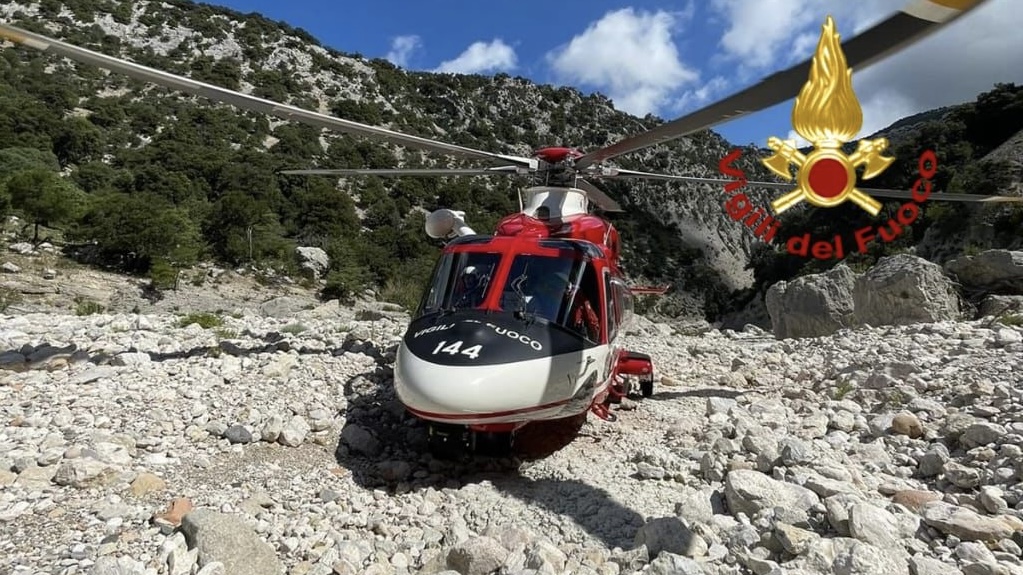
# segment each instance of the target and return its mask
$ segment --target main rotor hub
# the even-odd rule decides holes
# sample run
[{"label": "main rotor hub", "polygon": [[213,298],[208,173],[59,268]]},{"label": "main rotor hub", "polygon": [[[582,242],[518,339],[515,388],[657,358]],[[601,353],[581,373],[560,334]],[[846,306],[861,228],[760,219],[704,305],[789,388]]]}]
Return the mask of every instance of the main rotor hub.
[{"label": "main rotor hub", "polygon": [[537,173],[536,184],[543,185],[566,186],[570,187],[575,185],[577,173],[574,167],[575,159],[583,156],[582,152],[576,148],[566,147],[546,147],[534,150],[533,155],[543,163],[542,167]]},{"label": "main rotor hub", "polygon": [[580,150],[568,147],[546,147],[534,151],[534,156],[543,161],[552,164],[564,163],[570,166],[574,164],[574,160],[584,155]]}]

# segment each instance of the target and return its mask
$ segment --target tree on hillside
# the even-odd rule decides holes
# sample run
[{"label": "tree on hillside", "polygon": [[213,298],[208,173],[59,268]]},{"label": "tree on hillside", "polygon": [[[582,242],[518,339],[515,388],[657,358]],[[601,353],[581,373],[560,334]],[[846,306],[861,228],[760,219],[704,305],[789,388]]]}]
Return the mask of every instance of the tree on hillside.
[{"label": "tree on hillside", "polygon": [[995,88],[978,96],[974,105],[964,114],[968,131],[966,136],[975,142],[979,157],[997,147],[1014,134],[1023,128],[1023,86],[1017,86],[1013,83],[997,83]]},{"label": "tree on hillside", "polygon": [[100,154],[103,141],[103,133],[98,127],[85,118],[73,117],[64,121],[53,141],[53,148],[62,165],[77,164],[95,158]]},{"label": "tree on hillside", "polygon": [[198,259],[201,249],[201,241],[197,224],[189,219],[185,211],[172,205],[169,200],[152,193],[127,194],[121,193],[109,193],[99,197],[83,217],[78,227],[74,230],[73,237],[81,241],[94,242],[104,255],[122,260],[128,270],[140,272],[148,271],[155,261],[173,262],[178,265],[189,265]]},{"label": "tree on hillside", "polygon": [[85,207],[86,196],[73,182],[62,177],[58,173],[43,169],[31,169],[17,172],[7,180],[6,187],[12,207],[34,223],[33,243],[39,241],[39,225],[61,225],[74,221]]},{"label": "tree on hillside", "polygon": [[89,194],[99,194],[114,191],[130,191],[133,186],[132,174],[126,170],[115,168],[100,161],[92,161],[77,166],[70,176],[83,191]]},{"label": "tree on hillside", "polygon": [[323,247],[334,239],[351,236],[359,232],[360,224],[353,199],[345,192],[338,189],[322,178],[306,178],[295,191],[292,198],[295,213],[292,219],[292,231],[295,238],[302,243]]},{"label": "tree on hillside", "polygon": [[58,159],[53,153],[30,147],[8,147],[0,150],[0,181],[18,172],[33,169],[47,169],[53,171],[59,170]]},{"label": "tree on hillside", "polygon": [[206,235],[211,241],[212,246],[216,253],[226,261],[235,264],[258,261],[268,258],[281,260],[286,257],[287,245],[283,238],[283,229],[276,214],[266,202],[241,192],[229,192],[216,203],[209,219],[206,223]]},{"label": "tree on hillside", "polygon": [[[58,120],[54,120],[54,112],[41,103],[38,99],[26,98],[20,95],[15,95],[10,97],[0,98],[0,141],[10,146],[22,146],[41,149],[47,149],[52,145],[51,134],[55,133]],[[45,95],[39,94],[40,99]]]},{"label": "tree on hillside", "polygon": [[5,184],[10,177],[19,172],[32,169],[40,169],[56,171],[59,167],[57,159],[52,153],[33,148],[21,147],[0,148],[0,215],[6,215],[11,205],[11,198]]}]

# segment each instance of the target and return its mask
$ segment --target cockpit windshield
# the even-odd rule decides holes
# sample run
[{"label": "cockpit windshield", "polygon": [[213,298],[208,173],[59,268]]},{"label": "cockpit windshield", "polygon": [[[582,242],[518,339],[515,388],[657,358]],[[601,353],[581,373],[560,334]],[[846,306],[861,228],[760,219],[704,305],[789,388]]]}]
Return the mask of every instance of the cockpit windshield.
[{"label": "cockpit windshield", "polygon": [[482,305],[501,258],[500,253],[451,253],[443,255],[435,268],[431,285],[420,307],[420,314],[429,313],[444,309],[451,310],[474,308]]},{"label": "cockpit windshield", "polygon": [[520,311],[536,315],[556,323],[566,310],[575,285],[578,281],[578,273],[573,273],[581,268],[582,261],[570,259],[530,255],[517,255],[513,262],[502,295],[500,304],[503,309],[510,311]]},{"label": "cockpit windshield", "polygon": [[500,289],[499,307],[508,312],[517,312],[525,316],[543,319],[573,330],[592,341],[600,341],[600,300],[599,285],[593,265],[585,258],[559,257],[521,254],[515,255],[503,286],[494,281],[503,254],[479,252],[444,254],[436,266],[430,287],[422,302],[417,315],[482,307],[489,293],[495,289]]},{"label": "cockpit windshield", "polygon": [[532,255],[518,255],[513,262],[501,298],[501,308],[510,311],[520,311],[572,329],[593,341],[598,341],[600,332],[598,285],[593,267],[588,261],[581,259],[572,259]]}]

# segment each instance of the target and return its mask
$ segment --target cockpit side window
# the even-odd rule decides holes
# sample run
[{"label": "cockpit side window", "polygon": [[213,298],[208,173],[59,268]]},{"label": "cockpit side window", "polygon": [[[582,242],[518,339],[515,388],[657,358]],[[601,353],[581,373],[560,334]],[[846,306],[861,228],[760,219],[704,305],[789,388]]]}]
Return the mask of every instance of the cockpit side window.
[{"label": "cockpit side window", "polygon": [[602,317],[602,307],[600,303],[599,283],[595,269],[591,262],[586,261],[581,268],[576,290],[567,319],[569,327],[593,342],[600,342],[600,337]]},{"label": "cockpit side window", "polygon": [[473,308],[482,305],[501,258],[499,253],[450,253],[442,256],[435,268],[431,283],[418,312],[417,316],[445,309],[451,310]]}]

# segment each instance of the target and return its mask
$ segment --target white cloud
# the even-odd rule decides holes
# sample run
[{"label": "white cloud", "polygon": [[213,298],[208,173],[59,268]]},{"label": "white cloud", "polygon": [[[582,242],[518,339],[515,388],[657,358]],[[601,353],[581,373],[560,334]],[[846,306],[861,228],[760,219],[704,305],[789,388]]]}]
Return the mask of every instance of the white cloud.
[{"label": "white cloud", "polygon": [[786,139],[795,141],[795,148],[802,148],[812,146],[810,142],[801,136],[794,130],[789,130],[789,131]]},{"label": "white cloud", "polygon": [[1023,83],[1023,70],[1016,55],[1023,54],[1023,36],[1018,32],[1021,22],[1018,0],[991,0],[984,5],[939,32],[885,61],[853,75],[854,88],[863,102],[864,120],[862,135],[868,135],[907,115],[935,108],[974,100],[979,93],[990,90],[999,82]]},{"label": "white cloud", "polygon": [[585,85],[605,91],[614,102],[617,109],[641,116],[655,112],[669,101],[675,91],[698,80],[699,73],[682,62],[672,38],[673,33],[681,22],[691,17],[693,9],[691,3],[684,12],[672,13],[661,11],[650,13],[627,8],[607,13],[568,43],[549,53],[548,60],[559,81]]},{"label": "white cloud", "polygon": [[760,70],[779,64],[788,64],[803,60],[811,55],[816,45],[825,16],[831,14],[846,39],[883,19],[893,12],[892,2],[888,0],[860,0],[856,2],[836,2],[832,0],[805,0],[799,3],[788,0],[711,0],[710,7],[725,20],[725,30],[719,43],[726,56],[739,62],[749,70]]},{"label": "white cloud", "polygon": [[499,39],[495,39],[489,43],[480,41],[472,44],[455,59],[442,62],[434,71],[441,73],[471,74],[515,69],[517,62],[517,58],[514,49]]},{"label": "white cloud", "polygon": [[816,11],[806,10],[807,3],[788,0],[713,0],[710,5],[727,19],[727,26],[720,43],[726,54],[740,60],[744,65],[755,68],[762,68],[774,63],[780,47],[790,45],[799,30],[815,22]]},{"label": "white cloud", "polygon": [[[1023,69],[1014,55],[1023,53],[1023,34],[1018,34],[1021,23],[1018,0],[989,0],[985,4],[924,40],[862,71],[854,70],[853,84],[863,110],[863,125],[859,136],[867,136],[908,115],[935,108],[974,100],[978,93],[992,89],[996,82],[1023,82]],[[863,0],[856,2],[835,2],[831,0],[806,0],[800,3],[781,0],[712,0],[711,6],[724,21],[725,30],[720,43],[725,58],[739,62],[747,73],[739,75],[749,83],[774,71],[811,57],[826,15],[833,15],[844,40],[886,18],[899,6],[885,0]]]},{"label": "white cloud", "polygon": [[409,57],[422,46],[421,38],[415,34],[395,37],[392,41],[392,47],[390,52],[384,57],[397,66],[404,68],[408,66]]},{"label": "white cloud", "polygon": [[[920,107],[912,98],[899,89],[882,87],[876,91],[872,92],[865,98],[860,98],[863,115],[863,123],[858,137],[867,137],[885,128],[898,120],[932,107],[928,106]],[[977,94],[971,94],[962,99],[972,99]]]},{"label": "white cloud", "polygon": [[730,87],[730,83],[728,79],[722,76],[716,76],[709,81],[698,88],[687,90],[677,99],[673,107],[674,113],[681,113],[693,109],[710,101],[711,99],[724,93],[726,89]]}]

